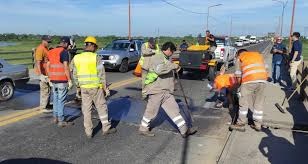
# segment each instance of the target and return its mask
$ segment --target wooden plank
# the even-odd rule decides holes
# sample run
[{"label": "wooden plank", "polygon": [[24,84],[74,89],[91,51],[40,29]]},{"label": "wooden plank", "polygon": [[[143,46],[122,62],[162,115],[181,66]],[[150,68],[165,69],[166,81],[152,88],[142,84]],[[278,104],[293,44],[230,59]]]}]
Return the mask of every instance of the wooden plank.
[{"label": "wooden plank", "polygon": [[4,58],[4,60],[9,61],[18,60],[16,61],[21,60],[31,60],[34,58],[30,57],[21,57],[17,58]]},{"label": "wooden plank", "polygon": [[2,54],[15,54],[28,53],[32,53],[32,51],[10,51],[6,52],[0,52],[0,56]]}]

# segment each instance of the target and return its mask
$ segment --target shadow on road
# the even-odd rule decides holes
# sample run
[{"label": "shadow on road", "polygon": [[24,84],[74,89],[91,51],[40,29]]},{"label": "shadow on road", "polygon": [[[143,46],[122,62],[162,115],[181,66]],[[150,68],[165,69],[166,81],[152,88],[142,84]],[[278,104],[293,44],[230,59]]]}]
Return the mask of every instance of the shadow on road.
[{"label": "shadow on road", "polygon": [[57,160],[48,159],[42,158],[29,158],[23,159],[19,158],[21,159],[10,159],[0,162],[0,164],[70,164],[70,163]]}]

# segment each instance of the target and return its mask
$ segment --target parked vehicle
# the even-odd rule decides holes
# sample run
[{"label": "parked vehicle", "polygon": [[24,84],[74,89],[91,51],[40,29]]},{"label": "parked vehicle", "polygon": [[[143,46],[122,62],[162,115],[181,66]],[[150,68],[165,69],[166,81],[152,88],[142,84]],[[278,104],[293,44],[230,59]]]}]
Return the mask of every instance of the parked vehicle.
[{"label": "parked vehicle", "polygon": [[215,51],[215,54],[214,59],[217,59],[218,63],[222,64],[226,64],[224,65],[227,66],[231,63],[235,61],[236,52],[236,48],[232,45],[231,40],[227,37],[216,37],[215,40],[216,40],[217,48]]},{"label": "parked vehicle", "polygon": [[249,45],[250,45],[250,43],[249,39],[243,39],[244,46]]},{"label": "parked vehicle", "polygon": [[257,37],[255,36],[251,36],[249,41],[251,45],[252,44],[256,44],[257,42]]},{"label": "parked vehicle", "polygon": [[[213,81],[216,75],[217,69],[217,64],[218,62],[214,59],[211,58],[215,55],[208,51],[210,46],[209,45],[205,45],[204,46],[205,42],[202,44],[198,44],[188,47],[187,51],[184,51],[180,52],[178,60],[177,58],[172,58],[173,62],[175,63],[179,63],[180,67],[181,66],[182,70],[181,72],[185,71],[190,72],[196,73],[200,75],[201,79],[206,75],[209,81]],[[205,41],[205,38],[201,38],[200,40],[204,40]]]},{"label": "parked vehicle", "polygon": [[14,94],[15,88],[17,84],[24,84],[28,82],[30,78],[29,75],[29,71],[27,67],[23,65],[13,65],[6,62],[5,60],[1,59],[0,60],[0,101],[5,101],[11,99]]},{"label": "parked vehicle", "polygon": [[244,46],[244,44],[243,40],[238,40],[236,41],[235,42],[235,46],[240,47]]},{"label": "parked vehicle", "polygon": [[246,36],[240,36],[239,39],[242,40],[246,39]]},{"label": "parked vehicle", "polygon": [[139,40],[139,39],[135,40],[119,39],[120,40],[115,40],[110,44],[109,44],[102,50],[98,52],[98,55],[102,56],[102,60],[104,61],[105,68],[110,69],[116,69],[123,73],[128,71],[130,66],[137,65],[138,62],[141,56],[141,47],[143,43],[143,40]]}]

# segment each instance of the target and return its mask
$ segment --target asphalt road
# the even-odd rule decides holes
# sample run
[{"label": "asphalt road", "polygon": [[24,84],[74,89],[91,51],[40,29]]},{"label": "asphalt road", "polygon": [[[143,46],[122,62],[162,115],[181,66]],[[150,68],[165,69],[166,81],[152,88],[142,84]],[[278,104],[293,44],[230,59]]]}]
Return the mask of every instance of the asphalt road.
[{"label": "asphalt road", "polygon": [[[141,86],[140,81],[129,80],[133,78],[132,71],[127,73],[107,72],[108,81],[113,84],[112,95],[108,100],[109,116],[119,131],[115,134],[103,137],[101,134],[101,126],[96,118],[97,114],[93,110],[93,120],[95,128],[95,135],[93,139],[87,139],[84,134],[82,117],[79,106],[67,104],[65,114],[76,123],[73,127],[59,128],[52,124],[52,116],[49,114],[44,114],[31,112],[26,119],[18,119],[26,114],[22,114],[12,117],[5,117],[12,115],[16,112],[23,112],[38,105],[39,97],[37,81],[33,81],[27,86],[22,86],[11,101],[1,103],[0,108],[0,163],[113,163],[214,163],[222,148],[227,132],[227,122],[231,120],[227,110],[214,110],[209,108],[211,103],[208,99],[211,95],[207,87],[208,81],[204,80],[195,79],[190,75],[184,75],[181,81],[184,87],[185,93],[189,101],[189,107],[193,112],[193,125],[198,126],[199,130],[197,134],[187,139],[182,139],[170,121],[162,110],[161,111],[153,124],[158,127],[154,128],[155,137],[150,138],[139,136],[137,132],[139,123],[142,117],[146,104],[141,98]],[[182,115],[189,120],[187,109],[180,91],[178,82],[176,86],[177,90],[175,94],[180,106],[182,110]],[[249,49],[262,52],[267,47],[268,43],[262,43],[248,48]]]}]

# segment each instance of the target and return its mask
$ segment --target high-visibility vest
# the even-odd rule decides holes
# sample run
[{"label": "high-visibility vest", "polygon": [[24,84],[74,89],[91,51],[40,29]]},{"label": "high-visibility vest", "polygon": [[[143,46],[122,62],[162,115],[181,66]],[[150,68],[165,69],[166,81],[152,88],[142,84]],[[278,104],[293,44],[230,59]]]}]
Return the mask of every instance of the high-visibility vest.
[{"label": "high-visibility vest", "polygon": [[[149,71],[147,74],[145,79],[144,82],[145,85],[148,85],[156,81],[158,77],[158,73],[157,75],[154,71]],[[164,56],[164,62],[166,63],[168,61]],[[155,55],[164,55],[160,52],[157,54]]]},{"label": "high-visibility vest", "polygon": [[237,78],[233,75],[235,74],[222,74],[224,75],[219,75],[215,78],[214,83],[215,87],[217,90],[221,90],[222,88],[226,88],[231,89],[237,84],[238,84]]},{"label": "high-visibility vest", "polygon": [[268,76],[265,65],[263,56],[260,53],[256,52],[243,52],[239,57],[239,59],[241,63],[242,81],[242,83],[253,81],[262,80],[267,80]]},{"label": "high-visibility vest", "polygon": [[103,88],[104,85],[100,82],[100,78],[98,77],[97,62],[97,55],[96,53],[88,52],[84,52],[80,54],[79,54],[74,57],[74,64],[77,70],[77,77],[79,85],[82,88],[88,88],[86,89],[95,88]]},{"label": "high-visibility vest", "polygon": [[[142,66],[144,62],[144,58],[145,57],[141,56],[140,60],[139,60],[137,65],[133,73],[135,76],[140,77],[141,77],[142,71]],[[155,54],[161,53],[160,52],[159,47],[157,43],[156,46],[156,50]],[[146,49],[147,48],[149,48],[149,44],[147,41],[145,44]]]},{"label": "high-visibility vest", "polygon": [[65,70],[64,65],[65,64],[61,63],[60,58],[61,54],[64,50],[64,48],[62,47],[58,47],[53,49],[48,52],[48,59],[50,64],[49,67],[49,71],[48,75],[51,81],[67,81],[68,79],[65,73]]}]

